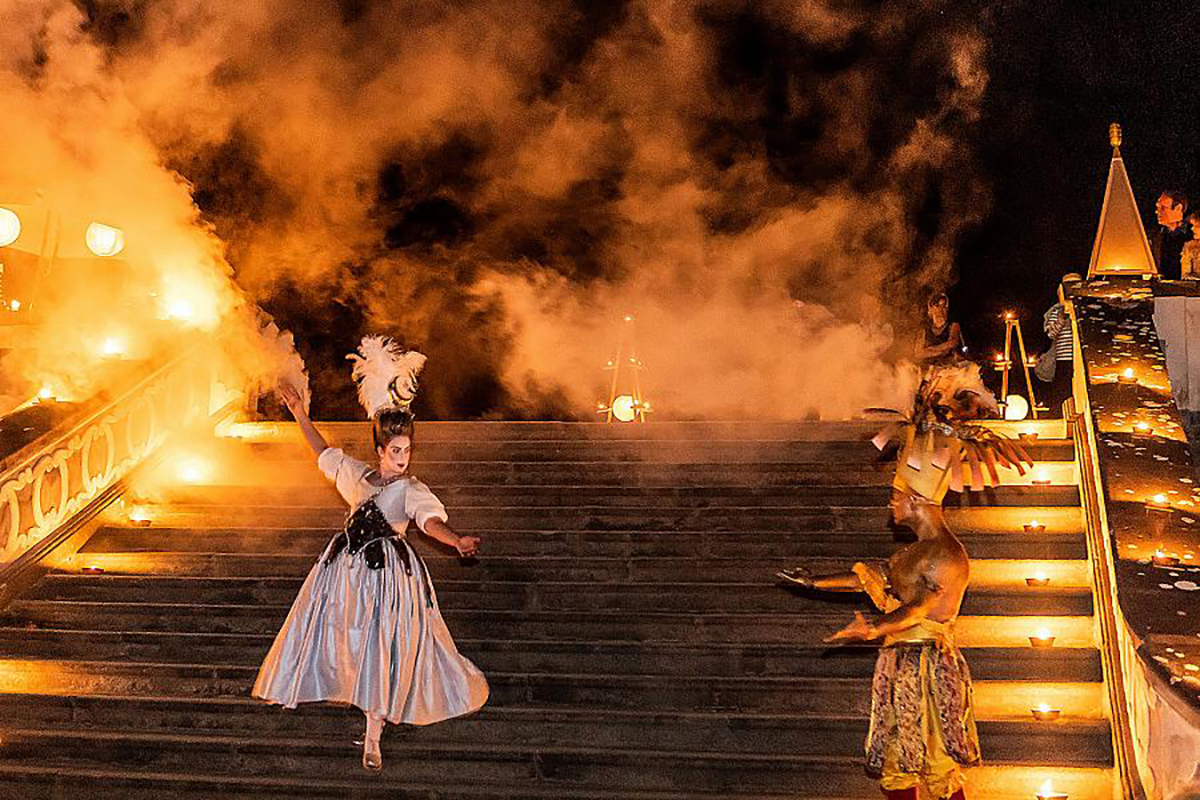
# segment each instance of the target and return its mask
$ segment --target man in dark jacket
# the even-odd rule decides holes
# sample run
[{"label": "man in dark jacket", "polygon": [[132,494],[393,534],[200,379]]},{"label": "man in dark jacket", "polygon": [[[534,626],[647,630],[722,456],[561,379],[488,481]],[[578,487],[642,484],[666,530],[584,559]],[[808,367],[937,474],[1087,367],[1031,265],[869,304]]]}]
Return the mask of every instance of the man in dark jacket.
[{"label": "man in dark jacket", "polygon": [[1160,278],[1168,280],[1178,280],[1181,276],[1181,254],[1183,246],[1191,237],[1191,231],[1186,221],[1188,198],[1182,191],[1175,189],[1167,189],[1162,192],[1156,203],[1156,215],[1158,227],[1151,243]]}]

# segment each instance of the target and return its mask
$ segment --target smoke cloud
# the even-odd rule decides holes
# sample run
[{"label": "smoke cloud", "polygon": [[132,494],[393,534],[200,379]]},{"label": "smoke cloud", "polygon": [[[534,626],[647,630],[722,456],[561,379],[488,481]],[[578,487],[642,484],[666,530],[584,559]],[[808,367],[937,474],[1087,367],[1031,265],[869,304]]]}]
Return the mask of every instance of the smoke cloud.
[{"label": "smoke cloud", "polygon": [[0,191],[32,191],[90,214],[103,206],[173,262],[158,271],[209,288],[219,321],[239,307],[239,290],[292,331],[314,377],[317,413],[357,417],[343,355],[367,332],[387,332],[430,356],[419,403],[427,416],[590,417],[609,389],[603,368],[634,315],[643,389],[663,417],[839,417],[895,398],[904,383],[896,355],[916,328],[922,294],[950,285],[958,238],[986,212],[987,194],[974,169],[973,132],[987,87],[986,48],[977,11],[946,2],[664,0],[500,2],[349,0],[326,3],[143,0],[0,0],[8,24],[1,34],[4,95],[21,98],[0,126],[11,157],[0,163]]}]

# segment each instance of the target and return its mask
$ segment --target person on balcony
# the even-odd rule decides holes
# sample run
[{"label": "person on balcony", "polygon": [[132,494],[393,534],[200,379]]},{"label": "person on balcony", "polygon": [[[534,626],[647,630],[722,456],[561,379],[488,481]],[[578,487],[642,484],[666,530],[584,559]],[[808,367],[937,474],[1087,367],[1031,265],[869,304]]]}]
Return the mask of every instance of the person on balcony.
[{"label": "person on balcony", "polygon": [[385,722],[425,725],[474,712],[484,705],[490,691],[485,677],[473,663],[459,653],[441,614],[426,565],[404,538],[411,522],[422,532],[467,557],[476,554],[480,539],[456,533],[447,523],[446,509],[428,487],[409,473],[414,427],[410,406],[416,391],[416,376],[426,360],[420,353],[404,352],[385,337],[365,337],[359,353],[352,356],[360,397],[370,416],[378,467],[366,464],[329,445],[310,420],[298,393],[289,385],[279,391],[318,460],[318,465],[352,509],[343,530],[334,536],[310,572],[261,667],[252,695],[290,709],[303,702],[327,701],[354,705],[367,715],[362,762],[365,769],[381,770],[380,736]]},{"label": "person on balcony", "polygon": [[1167,280],[1178,280],[1181,276],[1181,255],[1184,244],[1191,238],[1192,231],[1187,221],[1188,196],[1178,189],[1167,189],[1162,192],[1157,200],[1155,209],[1158,226],[1152,241],[1153,253],[1160,278]]}]

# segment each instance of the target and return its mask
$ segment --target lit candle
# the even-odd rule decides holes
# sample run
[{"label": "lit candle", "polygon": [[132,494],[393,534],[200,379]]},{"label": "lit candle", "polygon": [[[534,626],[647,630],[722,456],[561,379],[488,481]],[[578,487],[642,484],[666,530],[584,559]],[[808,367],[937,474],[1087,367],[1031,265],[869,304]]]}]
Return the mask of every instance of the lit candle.
[{"label": "lit candle", "polygon": [[119,357],[124,354],[125,349],[124,344],[118,337],[107,337],[104,341],[102,347],[102,352],[105,356],[112,357]]},{"label": "lit candle", "polygon": [[1161,511],[1169,511],[1170,507],[1167,496],[1163,493],[1159,493],[1154,495],[1146,504],[1148,508]]},{"label": "lit candle", "polygon": [[104,573],[104,568],[94,565],[90,565],[85,567],[80,570],[84,573],[89,574],[100,574]]},{"label": "lit candle", "polygon": [[1044,533],[1046,529],[1044,524],[1040,524],[1036,519],[1024,525],[1024,529],[1026,533],[1035,534],[1040,534]]},{"label": "lit candle", "polygon": [[207,479],[209,472],[209,467],[207,463],[198,458],[192,457],[181,459],[177,466],[177,476],[180,481],[193,484],[202,482]]},{"label": "lit candle", "polygon": [[133,507],[129,514],[129,520],[134,526],[145,527],[150,525],[152,521],[149,511],[143,506],[138,505]]},{"label": "lit candle", "polygon": [[48,385],[43,385],[38,393],[38,397],[39,401],[52,401],[55,399],[52,387]]},{"label": "lit candle", "polygon": [[1036,443],[1039,435],[1037,431],[1033,429],[1028,429],[1018,433],[1020,440],[1031,444]]},{"label": "lit candle", "polygon": [[1133,428],[1133,431],[1135,435],[1148,437],[1153,435],[1153,429],[1146,421],[1142,421],[1135,424]]},{"label": "lit candle", "polygon": [[1056,638],[1047,629],[1042,628],[1033,635],[1029,637],[1032,646],[1036,648],[1047,648],[1052,647]]},{"label": "lit candle", "polygon": [[1153,565],[1170,567],[1179,565],[1179,558],[1167,554],[1162,548],[1157,549],[1152,557]]},{"label": "lit candle", "polygon": [[1041,587],[1048,586],[1050,579],[1043,570],[1039,570],[1032,576],[1026,578],[1027,585],[1033,587]]},{"label": "lit candle", "polygon": [[1046,472],[1045,468],[1040,467],[1035,470],[1031,481],[1033,485],[1049,485],[1051,481]]},{"label": "lit candle", "polygon": [[1053,787],[1051,782],[1048,778],[1039,790],[1036,795],[1037,800],[1067,800],[1068,796],[1066,793],[1056,791]]},{"label": "lit candle", "polygon": [[1126,384],[1135,384],[1137,381],[1132,368],[1126,368],[1122,373],[1118,374],[1117,379],[1119,383]]},{"label": "lit candle", "polygon": [[21,301],[14,299],[10,302],[9,307],[12,312],[16,312],[20,310],[21,306]]},{"label": "lit candle", "polygon": [[1061,715],[1061,710],[1052,708],[1047,703],[1043,702],[1031,711],[1034,717],[1040,721],[1053,721],[1058,719]]}]

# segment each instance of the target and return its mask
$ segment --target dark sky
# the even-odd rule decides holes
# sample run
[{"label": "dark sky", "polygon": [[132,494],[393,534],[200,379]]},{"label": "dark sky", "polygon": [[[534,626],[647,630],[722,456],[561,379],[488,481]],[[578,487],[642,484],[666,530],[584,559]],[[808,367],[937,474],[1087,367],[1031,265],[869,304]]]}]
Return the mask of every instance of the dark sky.
[{"label": "dark sky", "polygon": [[[984,109],[979,148],[982,168],[993,184],[993,207],[982,225],[965,238],[959,256],[960,283],[951,293],[974,350],[988,352],[1001,343],[1003,327],[996,317],[1009,305],[1036,317],[1022,326],[1040,331],[1040,315],[1052,301],[1055,283],[1066,272],[1085,273],[1095,233],[1111,151],[1107,139],[1108,123],[1119,120],[1124,132],[1123,157],[1149,233],[1154,201],[1162,187],[1177,185],[1197,197],[1200,172],[1200,115],[1196,99],[1200,81],[1200,7],[1193,3],[1110,2],[1082,3],[1053,0],[1039,3],[1006,3],[995,6],[989,28],[991,81]],[[1027,335],[1032,349],[1041,348],[1044,339]]]}]

